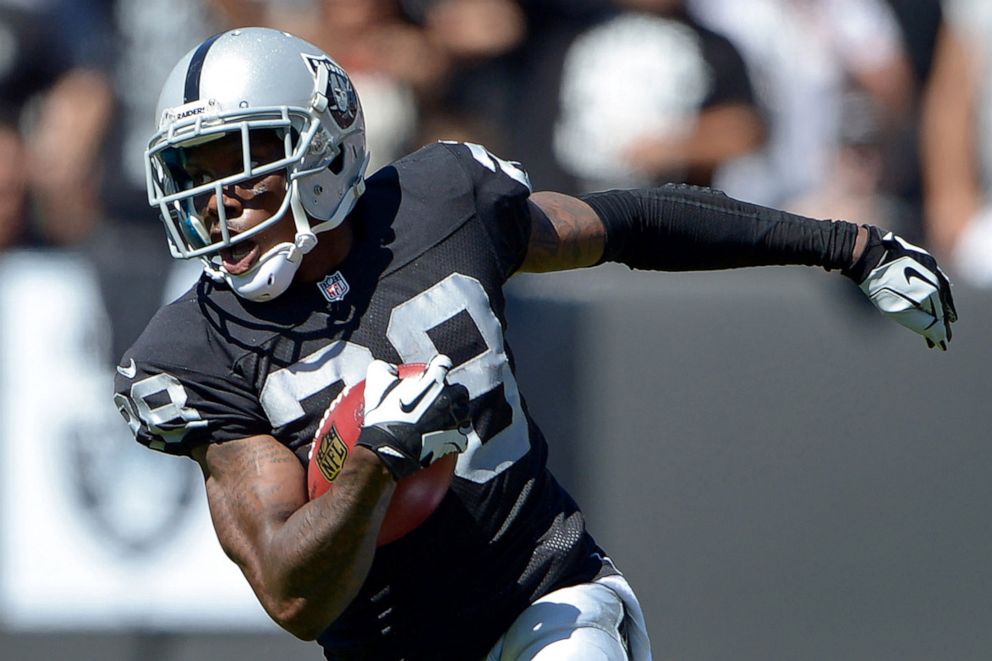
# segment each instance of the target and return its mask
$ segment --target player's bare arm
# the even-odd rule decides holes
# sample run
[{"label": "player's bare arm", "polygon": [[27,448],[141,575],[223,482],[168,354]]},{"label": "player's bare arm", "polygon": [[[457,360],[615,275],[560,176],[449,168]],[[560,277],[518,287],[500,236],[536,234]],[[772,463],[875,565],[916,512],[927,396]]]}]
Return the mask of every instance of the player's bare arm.
[{"label": "player's bare arm", "polygon": [[210,512],[221,545],[229,557],[238,564],[266,611],[280,626],[301,639],[312,640],[351,603],[368,573],[374,553],[377,534],[395,485],[392,475],[372,452],[356,447],[345,466],[332,494],[307,502],[305,470],[293,452],[272,437],[263,435],[196,448],[193,455],[203,469]]},{"label": "player's bare arm", "polygon": [[519,270],[526,272],[544,272],[586,267],[594,265],[601,259],[605,242],[605,229],[598,215],[588,204],[578,198],[554,192],[538,192],[531,195],[531,231],[526,258]]}]

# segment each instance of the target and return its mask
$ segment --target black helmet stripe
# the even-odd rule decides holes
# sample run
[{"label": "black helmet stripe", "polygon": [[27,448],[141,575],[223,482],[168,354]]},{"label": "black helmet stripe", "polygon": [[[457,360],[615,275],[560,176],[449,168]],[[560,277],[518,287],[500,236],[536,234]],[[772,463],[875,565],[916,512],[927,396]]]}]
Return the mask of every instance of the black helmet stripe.
[{"label": "black helmet stripe", "polygon": [[184,97],[184,103],[199,100],[200,94],[200,81],[203,65],[208,51],[213,44],[223,33],[218,33],[201,43],[194,53],[190,61],[185,80]]}]

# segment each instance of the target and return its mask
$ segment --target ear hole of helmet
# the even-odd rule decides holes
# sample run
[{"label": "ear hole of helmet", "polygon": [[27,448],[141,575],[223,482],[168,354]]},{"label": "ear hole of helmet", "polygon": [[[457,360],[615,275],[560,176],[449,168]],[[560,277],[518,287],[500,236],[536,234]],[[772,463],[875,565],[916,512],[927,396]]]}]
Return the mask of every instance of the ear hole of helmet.
[{"label": "ear hole of helmet", "polygon": [[331,162],[328,166],[328,168],[333,174],[337,175],[341,173],[344,167],[344,149],[339,149],[338,153]]}]

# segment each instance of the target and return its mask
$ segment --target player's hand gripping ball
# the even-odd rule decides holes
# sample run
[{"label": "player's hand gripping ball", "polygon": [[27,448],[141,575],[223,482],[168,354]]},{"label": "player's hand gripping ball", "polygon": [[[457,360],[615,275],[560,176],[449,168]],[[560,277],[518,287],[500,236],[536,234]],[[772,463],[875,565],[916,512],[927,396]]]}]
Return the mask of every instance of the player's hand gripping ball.
[{"label": "player's hand gripping ball", "polygon": [[311,447],[307,481],[310,500],[314,499],[331,490],[351,452],[360,444],[376,452],[398,480],[377,541],[379,546],[395,541],[420,526],[438,506],[450,486],[458,453],[467,447],[467,434],[471,427],[468,412],[468,394],[464,386],[448,384],[445,379],[451,364],[449,359],[439,355],[429,365],[419,364],[390,365],[378,360],[370,366],[366,380],[344,389],[326,410]]}]

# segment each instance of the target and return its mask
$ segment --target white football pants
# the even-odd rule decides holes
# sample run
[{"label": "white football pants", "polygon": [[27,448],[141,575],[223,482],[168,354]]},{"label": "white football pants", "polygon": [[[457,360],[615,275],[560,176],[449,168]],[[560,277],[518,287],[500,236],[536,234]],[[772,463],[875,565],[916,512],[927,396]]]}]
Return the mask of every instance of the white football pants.
[{"label": "white football pants", "polygon": [[612,576],[596,582],[566,587],[552,592],[537,600],[522,612],[491,650],[485,661],[650,661],[651,657],[643,616],[635,596],[623,576]]}]

